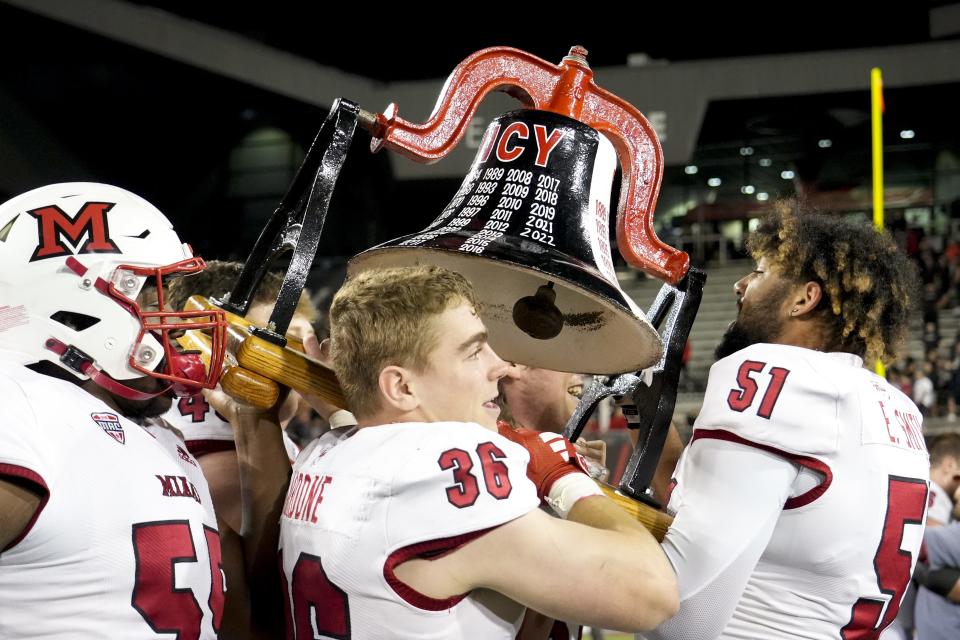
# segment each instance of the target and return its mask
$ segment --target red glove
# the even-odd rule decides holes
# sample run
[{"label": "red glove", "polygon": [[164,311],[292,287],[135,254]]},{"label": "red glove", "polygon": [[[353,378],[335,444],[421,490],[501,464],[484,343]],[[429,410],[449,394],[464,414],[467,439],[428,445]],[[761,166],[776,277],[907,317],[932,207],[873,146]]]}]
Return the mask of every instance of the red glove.
[{"label": "red glove", "polygon": [[527,475],[537,488],[537,493],[541,500],[546,501],[555,482],[564,476],[575,473],[587,474],[587,463],[571,442],[560,434],[549,432],[539,432],[524,428],[515,429],[501,422],[498,426],[499,434],[524,447],[529,452],[530,460],[527,469]]}]

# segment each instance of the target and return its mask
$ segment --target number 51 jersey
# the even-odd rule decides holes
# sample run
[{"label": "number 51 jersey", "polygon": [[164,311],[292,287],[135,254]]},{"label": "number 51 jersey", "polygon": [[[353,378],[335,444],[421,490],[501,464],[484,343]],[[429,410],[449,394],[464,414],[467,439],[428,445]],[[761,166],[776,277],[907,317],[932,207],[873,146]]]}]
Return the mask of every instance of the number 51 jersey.
[{"label": "number 51 jersey", "polygon": [[[721,360],[712,367],[703,406],[690,443],[678,464],[668,508],[678,514],[664,547],[679,573],[682,601],[696,602],[694,593],[726,593],[732,614],[720,638],[817,638],[869,640],[894,619],[913,570],[921,541],[927,501],[929,466],[918,409],[905,395],[862,366],[861,358],[848,353],[825,353],[787,345],[755,344]],[[714,558],[702,561],[692,559],[698,543],[714,550]],[[739,513],[719,521],[703,515],[711,509],[723,510]],[[725,592],[713,588],[738,575],[746,584],[728,582]],[[684,576],[703,575],[698,585],[684,584]],[[784,460],[796,466],[794,474],[782,473]],[[742,487],[734,495],[728,486]],[[722,463],[736,457],[736,465]]]},{"label": "number 51 jersey", "polygon": [[404,423],[360,428],[352,435],[330,444],[337,437],[330,432],[304,450],[294,467],[281,522],[282,567],[289,594],[290,619],[297,639],[330,638],[456,639],[513,640],[519,628],[524,608],[511,602],[490,603],[504,597],[483,590],[442,599],[429,598],[399,581],[393,569],[409,559],[447,554],[494,528],[538,508],[536,490],[526,475],[528,451],[494,432],[472,423]]},{"label": "number 51 jersey", "polygon": [[222,614],[225,587],[220,566],[220,543],[208,489],[196,461],[171,431],[157,428],[156,435],[110,410],[108,406],[72,383],[42,375],[0,358],[0,478],[27,483],[44,494],[34,519],[21,536],[0,553],[0,638],[191,640],[216,638]]}]

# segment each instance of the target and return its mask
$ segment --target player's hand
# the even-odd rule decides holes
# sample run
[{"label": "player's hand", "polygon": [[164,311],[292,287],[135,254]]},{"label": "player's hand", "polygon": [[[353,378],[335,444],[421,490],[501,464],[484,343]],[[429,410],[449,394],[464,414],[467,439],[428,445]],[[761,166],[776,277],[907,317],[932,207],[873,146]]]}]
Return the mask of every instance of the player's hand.
[{"label": "player's hand", "polygon": [[212,408],[227,420],[232,426],[237,427],[241,420],[255,420],[265,417],[275,421],[279,424],[278,409],[285,398],[285,394],[281,393],[281,398],[271,409],[261,409],[233,397],[218,387],[211,389],[204,389],[202,393],[205,399]]},{"label": "player's hand", "polygon": [[602,466],[606,465],[605,462],[607,443],[603,440],[594,440],[588,441],[582,440],[578,440],[573,443],[578,452],[582,455],[589,461],[594,462]]},{"label": "player's hand", "polygon": [[[326,367],[331,368],[331,359],[329,349],[329,339],[325,339],[321,344],[314,333],[304,339],[303,344],[305,354],[319,361]],[[339,407],[326,402],[317,396],[310,394],[301,392],[301,397],[325,420],[329,421],[332,415],[341,410]]]},{"label": "player's hand", "polygon": [[524,428],[514,429],[502,423],[498,426],[500,434],[524,447],[530,453],[530,461],[527,468],[527,475],[537,488],[538,497],[545,502],[555,482],[566,475],[577,473],[587,474],[588,465],[571,442],[560,434],[549,432],[539,432]]},{"label": "player's hand", "polygon": [[610,474],[609,469],[605,466],[606,450],[606,442],[602,440],[595,440],[591,441],[577,440],[574,445],[579,453],[586,459],[588,466],[588,473],[591,478],[600,482],[606,482]]}]

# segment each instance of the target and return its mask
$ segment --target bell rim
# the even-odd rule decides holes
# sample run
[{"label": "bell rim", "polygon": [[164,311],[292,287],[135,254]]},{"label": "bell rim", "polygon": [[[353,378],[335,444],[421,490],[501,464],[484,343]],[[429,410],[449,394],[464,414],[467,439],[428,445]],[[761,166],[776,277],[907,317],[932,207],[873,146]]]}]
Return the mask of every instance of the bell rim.
[{"label": "bell rim", "polygon": [[[636,313],[625,301],[629,296],[618,287],[614,287],[606,280],[590,274],[592,278],[618,295],[606,297],[584,288],[582,284],[556,273],[546,271],[535,266],[520,264],[507,259],[492,260],[489,256],[470,254],[454,250],[422,246],[381,246],[363,251],[349,259],[347,266],[348,277],[352,277],[369,268],[386,268],[430,264],[457,272],[448,266],[431,261],[419,260],[405,264],[360,266],[373,257],[388,254],[436,254],[462,260],[491,262],[512,270],[533,274],[546,280],[561,283],[567,288],[581,293],[598,305],[615,313],[626,314],[631,320],[625,327],[633,330],[634,335],[628,339],[659,345],[657,350],[636,366],[601,369],[595,367],[574,371],[578,373],[601,375],[636,372],[654,365],[661,359],[664,347],[662,337],[646,316],[645,312],[637,306]],[[391,243],[404,239],[399,238]]]}]

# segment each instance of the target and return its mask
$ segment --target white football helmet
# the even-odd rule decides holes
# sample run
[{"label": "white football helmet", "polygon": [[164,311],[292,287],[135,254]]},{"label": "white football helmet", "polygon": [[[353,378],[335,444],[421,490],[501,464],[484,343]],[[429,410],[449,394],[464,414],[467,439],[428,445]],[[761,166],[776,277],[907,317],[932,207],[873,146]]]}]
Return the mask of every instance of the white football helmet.
[{"label": "white football helmet", "polygon": [[[223,311],[174,311],[163,308],[163,276],[199,272],[206,266],[176,234],[167,218],[146,200],[118,187],[92,183],[65,183],[41,187],[18,196],[0,205],[0,349],[15,353],[25,365],[48,359],[80,379],[90,379],[112,392],[137,401],[172,390],[179,395],[194,395],[201,388],[214,388],[221,371],[227,327]],[[182,330],[184,321],[199,323],[190,326],[208,331],[212,338],[210,365],[206,370],[198,354],[179,352],[169,332]],[[169,386],[156,393],[143,393],[122,383],[146,375],[169,381]],[[149,277],[157,292],[157,310],[143,310],[136,300]]]}]

